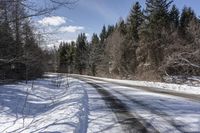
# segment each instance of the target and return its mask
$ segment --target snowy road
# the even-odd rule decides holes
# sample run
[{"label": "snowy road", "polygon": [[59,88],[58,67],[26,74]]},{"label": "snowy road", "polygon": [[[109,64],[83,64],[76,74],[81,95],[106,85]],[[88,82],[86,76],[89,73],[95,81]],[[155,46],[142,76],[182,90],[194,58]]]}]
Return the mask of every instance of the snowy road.
[{"label": "snowy road", "polygon": [[[184,94],[180,93],[157,91],[152,88],[149,90],[145,90],[149,88],[142,89],[141,87],[137,87],[128,85],[118,85],[121,83],[116,83],[116,84],[89,77],[78,76],[78,80],[79,78],[84,83],[90,84],[86,88],[90,88],[89,86],[96,89],[97,92],[102,98],[115,116],[115,120],[119,125],[121,127],[121,131],[115,129],[111,124],[109,130],[101,130],[97,127],[95,130],[89,122],[88,129],[94,129],[91,132],[103,132],[101,131],[110,132],[132,132],[130,133],[139,132],[146,132],[177,133],[200,133],[200,100],[198,95]],[[94,94],[88,91],[88,98],[91,94],[94,100]],[[90,102],[93,99],[89,99]],[[94,102],[98,103],[98,100]]]},{"label": "snowy road", "polygon": [[[191,87],[191,92],[184,93],[180,92],[172,91],[172,86],[176,90],[176,85],[169,85],[165,84],[159,85],[164,88],[153,88],[151,84],[144,84],[143,87],[141,82],[138,86],[132,85],[132,81],[126,82],[122,80],[101,79],[92,77],[76,75],[71,75],[71,77],[67,77],[63,74],[47,74],[44,78],[28,82],[28,84],[21,82],[14,84],[0,85],[0,133],[87,133],[143,133],[147,132],[152,133],[200,133],[200,102],[198,88]],[[179,87],[179,91],[187,90],[187,86]],[[191,94],[195,91],[198,95]],[[159,82],[154,84],[158,86]]]}]

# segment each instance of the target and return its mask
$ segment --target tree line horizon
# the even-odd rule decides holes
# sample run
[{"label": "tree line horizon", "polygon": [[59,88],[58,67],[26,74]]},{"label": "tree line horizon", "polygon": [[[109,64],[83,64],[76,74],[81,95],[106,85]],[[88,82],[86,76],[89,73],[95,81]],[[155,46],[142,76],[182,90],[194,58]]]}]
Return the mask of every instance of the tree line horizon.
[{"label": "tree line horizon", "polygon": [[79,34],[77,40],[71,43],[61,42],[58,51],[58,60],[59,71],[62,72],[74,73],[116,78],[122,78],[150,80],[163,80],[163,76],[171,76],[175,75],[188,76],[200,76],[200,20],[192,9],[191,7],[184,7],[181,12],[174,4],[172,0],[146,0],[146,7],[142,8],[139,1],[135,2],[132,7],[127,19],[121,19],[114,25],[103,26],[101,33],[99,35],[94,33],[90,42],[88,41],[85,33]]},{"label": "tree line horizon", "polygon": [[121,19],[114,25],[103,26],[100,34],[93,33],[91,41],[88,41],[85,33],[79,34],[76,41],[70,43],[62,42],[56,52],[42,49],[40,45],[45,43],[42,33],[37,34],[32,21],[32,17],[46,15],[48,15],[59,8],[64,6],[68,8],[78,1],[76,0],[55,0],[57,1],[48,0],[51,5],[45,5],[44,8],[37,8],[26,0],[0,0],[0,80],[9,79],[28,79],[41,77],[45,71],[53,71],[52,68],[56,62],[56,68],[57,72],[85,74],[96,76],[127,79],[154,80],[163,81],[163,77],[180,75],[183,76],[200,76],[200,20],[191,7],[184,7],[181,12],[174,4],[172,0],[146,0],[146,5],[143,9],[138,1],[134,3],[126,20]]}]

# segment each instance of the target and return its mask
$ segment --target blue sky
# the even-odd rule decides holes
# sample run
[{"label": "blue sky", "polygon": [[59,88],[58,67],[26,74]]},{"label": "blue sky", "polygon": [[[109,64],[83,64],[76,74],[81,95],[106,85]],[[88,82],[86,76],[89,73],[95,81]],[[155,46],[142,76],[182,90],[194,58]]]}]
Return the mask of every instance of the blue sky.
[{"label": "blue sky", "polygon": [[[68,41],[75,40],[77,36],[80,32],[84,32],[87,33],[88,38],[90,41],[91,36],[94,32],[98,34],[101,30],[103,25],[115,24],[119,19],[121,17],[125,19],[129,13],[130,10],[132,6],[136,1],[137,0],[79,0],[75,6],[71,9],[66,8],[62,8],[56,11],[46,18],[41,18],[41,17],[36,20],[40,22],[39,24],[42,25],[43,23],[43,27],[48,30],[58,30],[58,33],[50,37],[51,39],[53,38],[52,44],[59,43],[57,42],[63,41],[61,40]],[[200,16],[200,0],[174,0],[174,4],[181,10],[184,6],[188,6],[192,7],[197,15]],[[139,0],[140,4],[144,7],[145,7],[145,0]],[[52,23],[48,23],[48,22],[54,20],[58,19],[58,21]]]}]

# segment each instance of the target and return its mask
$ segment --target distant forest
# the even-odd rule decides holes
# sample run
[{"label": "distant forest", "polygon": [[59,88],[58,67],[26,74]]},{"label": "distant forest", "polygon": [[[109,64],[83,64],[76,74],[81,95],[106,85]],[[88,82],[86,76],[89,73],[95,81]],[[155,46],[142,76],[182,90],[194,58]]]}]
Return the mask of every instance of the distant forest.
[{"label": "distant forest", "polygon": [[162,81],[164,76],[171,76],[175,75],[188,76],[200,76],[200,20],[195,13],[190,7],[184,7],[181,12],[173,3],[173,1],[165,0],[146,0],[146,6],[143,10],[139,2],[134,3],[126,20],[120,19],[115,25],[103,26],[102,31],[99,35],[94,33],[90,42],[87,41],[86,33],[81,33],[78,37],[76,41],[71,43],[61,42],[58,52],[58,71],[71,73],[86,74],[96,76],[108,77],[126,79],[133,79]]}]

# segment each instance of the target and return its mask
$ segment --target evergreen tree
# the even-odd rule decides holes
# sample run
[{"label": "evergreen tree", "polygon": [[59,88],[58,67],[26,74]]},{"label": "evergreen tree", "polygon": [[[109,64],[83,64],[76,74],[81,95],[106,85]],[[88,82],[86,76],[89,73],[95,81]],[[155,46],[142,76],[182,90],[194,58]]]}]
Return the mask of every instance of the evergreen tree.
[{"label": "evergreen tree", "polygon": [[104,25],[100,34],[100,40],[101,44],[103,44],[107,36],[107,33],[106,26]]},{"label": "evergreen tree", "polygon": [[90,52],[89,61],[89,65],[92,75],[95,76],[96,74],[96,68],[98,64],[101,52],[100,54],[100,49],[99,45],[100,47],[100,42],[99,38],[97,34],[93,34],[90,46]]},{"label": "evergreen tree", "polygon": [[75,54],[76,50],[75,46],[75,42],[71,42],[68,56],[69,62],[70,65],[73,66],[75,59]]},{"label": "evergreen tree", "polygon": [[[167,44],[167,43],[165,39],[166,38],[166,34],[168,31],[170,22],[169,13],[169,8],[172,2],[171,0],[146,0],[146,9],[145,11],[146,19],[143,25],[142,29],[140,33],[140,41],[142,44],[139,48],[139,50],[137,50],[142,52],[137,52],[137,56],[142,57],[137,59],[139,59],[138,62],[140,62],[142,58],[145,59],[144,62],[148,62],[152,68],[156,68],[162,61],[164,57],[163,52],[165,46],[166,48]],[[141,51],[143,51],[148,51],[145,53]]]},{"label": "evergreen tree", "polygon": [[196,19],[196,16],[193,10],[189,7],[184,7],[181,14],[180,21],[179,33],[184,37],[185,37],[186,33],[186,28],[187,28],[189,23],[192,19]]},{"label": "evergreen tree", "polygon": [[168,18],[169,8],[170,6],[173,1],[171,0],[146,0],[146,11],[145,9],[147,19],[149,22],[149,26],[152,28],[156,28],[158,29],[163,27],[167,27],[169,23],[169,16]]},{"label": "evergreen tree", "polygon": [[72,43],[68,44],[68,49],[65,57],[66,57],[67,62],[67,66],[68,70],[66,70],[70,73],[74,71],[75,56],[76,49],[75,46],[75,42],[70,42]]},{"label": "evergreen tree", "polygon": [[171,10],[170,11],[169,15],[170,19],[171,22],[175,29],[176,28],[179,26],[179,16],[180,12],[179,11],[175,5],[173,5]]},{"label": "evergreen tree", "polygon": [[91,43],[94,45],[98,45],[100,40],[99,39],[98,35],[94,33],[92,37]]},{"label": "evergreen tree", "polygon": [[61,43],[59,47],[59,51],[58,49],[59,53],[59,65],[60,69],[66,68],[68,63],[67,64],[67,59],[66,55],[67,57],[67,53],[69,50],[68,43],[62,42]]},{"label": "evergreen tree", "polygon": [[15,42],[11,32],[11,30],[8,24],[9,23],[4,22],[0,24],[0,59],[12,59],[16,56],[14,56],[14,52],[12,51],[15,51]]},{"label": "evergreen tree", "polygon": [[9,5],[8,1],[0,1],[0,17],[1,15],[0,20],[0,59],[10,59],[14,58],[15,44],[15,43],[12,32],[11,27],[8,22],[9,14],[8,16],[8,12],[9,8],[8,10]]},{"label": "evergreen tree", "polygon": [[24,20],[26,20],[21,18],[26,18],[27,14],[26,15],[24,5],[20,4],[23,3],[23,0],[18,0],[14,2],[13,3],[13,9],[11,10],[12,14],[12,16],[10,16],[14,19],[13,23],[14,27],[14,34],[16,43],[15,44],[15,55],[18,59],[19,58],[23,55],[23,48],[22,44],[23,46],[22,41],[23,41],[22,38],[21,33],[22,35],[22,29],[21,31],[23,23]]},{"label": "evergreen tree", "polygon": [[106,38],[111,35],[114,30],[114,26],[110,25],[108,25]]},{"label": "evergreen tree", "polygon": [[35,78],[42,75],[44,71],[44,62],[43,57],[44,59],[44,54],[42,50],[39,46],[35,36],[33,32],[33,27],[31,27],[31,24],[29,20],[25,21],[23,27],[22,26],[23,34],[23,46],[24,44],[23,51],[23,55],[21,61],[22,63],[26,65],[26,70],[24,74],[25,79],[28,80],[30,78]]},{"label": "evergreen tree", "polygon": [[127,33],[127,26],[124,21],[123,19],[120,19],[118,26],[119,29],[121,34],[124,35],[128,34]]},{"label": "evergreen tree", "polygon": [[141,10],[141,4],[140,6],[139,2],[137,2],[133,5],[133,9],[132,7],[130,14],[128,18],[128,22],[129,32],[130,39],[137,41],[139,40],[139,36],[138,34],[140,25],[142,24],[143,20],[143,14]]},{"label": "evergreen tree", "polygon": [[88,56],[88,49],[87,38],[85,34],[86,33],[81,33],[80,35],[79,33],[76,43],[76,57],[75,64],[77,69],[79,73],[79,74],[83,74],[83,73],[87,66]]}]

